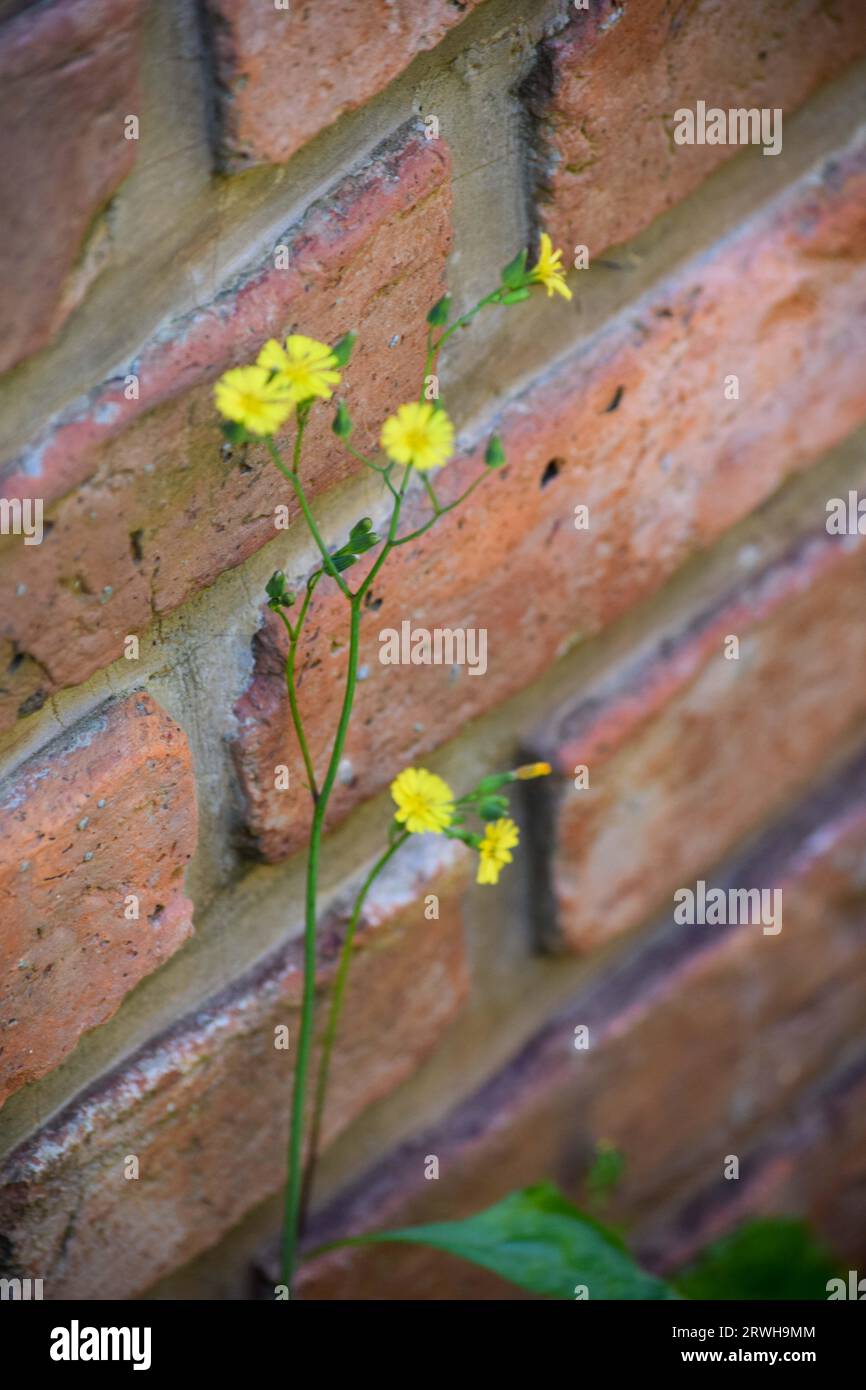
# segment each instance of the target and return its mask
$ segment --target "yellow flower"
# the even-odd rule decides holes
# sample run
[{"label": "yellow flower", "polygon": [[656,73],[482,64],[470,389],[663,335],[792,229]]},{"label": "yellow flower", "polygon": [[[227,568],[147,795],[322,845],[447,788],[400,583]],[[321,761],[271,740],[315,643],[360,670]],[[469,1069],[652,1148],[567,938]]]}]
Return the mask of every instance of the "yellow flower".
[{"label": "yellow flower", "polygon": [[441,778],[423,769],[407,768],[391,784],[390,791],[398,808],[394,816],[411,833],[433,832],[440,834],[453,818],[453,792]]},{"label": "yellow flower", "polygon": [[280,382],[293,402],[300,402],[316,397],[329,400],[332,394],[332,388],[340,382],[340,373],[336,369],[337,361],[330,347],[322,342],[300,335],[289,335],[283,348],[274,338],[266,342],[260,351],[257,360],[258,365],[275,373],[275,380]]},{"label": "yellow flower", "polygon": [[515,778],[519,780],[529,780],[549,775],[552,771],[550,763],[544,762],[536,762],[538,763],[522,765],[515,769],[514,774]]},{"label": "yellow flower", "polygon": [[412,464],[419,472],[440,466],[447,461],[453,450],[454,428],[444,409],[435,410],[431,402],[413,403],[400,406],[395,414],[384,422],[380,442],[385,452],[392,461],[404,465]]},{"label": "yellow flower", "polygon": [[231,369],[223,374],[215,384],[214,393],[217,410],[225,417],[242,425],[252,434],[270,436],[287,420],[293,409],[293,403],[279,383],[271,378],[269,372],[259,365]]},{"label": "yellow flower", "polygon": [[479,866],[476,880],[478,884],[496,884],[503,866],[513,861],[510,851],[519,843],[519,833],[515,822],[509,818],[501,818],[486,825],[486,832],[479,845]]},{"label": "yellow flower", "polygon": [[563,269],[561,265],[562,251],[553,249],[549,234],[543,233],[540,239],[540,247],[538,261],[529,274],[532,280],[545,286],[549,298],[555,293],[561,294],[566,300],[571,300],[572,292],[566,283]]}]

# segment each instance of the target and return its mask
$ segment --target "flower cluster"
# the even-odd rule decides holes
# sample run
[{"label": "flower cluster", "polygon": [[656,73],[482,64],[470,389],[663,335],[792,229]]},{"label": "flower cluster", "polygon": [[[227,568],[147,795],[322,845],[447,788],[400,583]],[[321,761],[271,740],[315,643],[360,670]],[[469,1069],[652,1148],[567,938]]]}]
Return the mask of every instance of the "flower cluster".
[{"label": "flower cluster", "polygon": [[[502,813],[508,810],[508,801],[500,792],[507,784],[549,775],[550,764],[540,762],[521,766],[508,772],[485,777],[472,792],[458,799],[445,781],[437,775],[421,768],[407,768],[392,782],[390,791],[397,808],[394,819],[399,829],[411,833],[443,833],[450,838],[459,839],[478,852],[479,858],[476,880],[478,884],[497,884],[502,868],[513,861],[511,851],[519,843],[519,830],[513,819]],[[484,835],[465,829],[465,813],[475,814],[485,825]]]},{"label": "flower cluster", "polygon": [[[254,365],[231,368],[215,384],[215,400],[218,412],[229,422],[234,439],[270,438],[284,426],[294,412],[307,411],[316,400],[329,401],[341,380],[341,368],[348,362],[355,336],[349,333],[333,347],[300,334],[290,334],[283,344],[272,338],[261,349]],[[438,401],[420,401],[403,404],[382,426],[379,443],[390,463],[425,471],[443,466],[453,455],[454,425]],[[502,271],[500,286],[484,303],[512,304],[528,298],[532,286],[544,286],[549,297],[558,294],[569,300],[573,294],[565,282],[561,250],[554,250],[546,232],[540,236],[539,255],[535,265],[528,269],[525,249]],[[428,314],[429,331],[447,324],[450,301],[445,295]],[[334,434],[345,441],[352,432],[351,421],[344,405],[340,402],[333,425]],[[455,321],[430,348],[435,353],[456,328],[466,326],[477,309]],[[490,466],[499,466],[505,460],[495,436],[486,461]]]}]

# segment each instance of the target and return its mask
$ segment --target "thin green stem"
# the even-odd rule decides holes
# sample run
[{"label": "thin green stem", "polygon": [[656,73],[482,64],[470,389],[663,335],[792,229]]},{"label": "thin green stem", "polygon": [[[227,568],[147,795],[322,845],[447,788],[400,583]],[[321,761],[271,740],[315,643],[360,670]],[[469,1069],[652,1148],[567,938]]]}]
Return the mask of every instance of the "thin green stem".
[{"label": "thin green stem", "polygon": [[301,1207],[301,1219],[302,1225],[310,1201],[318,1156],[320,1138],[332,1056],[338,1029],[352,957],[353,944],[357,927],[366,898],[375,880],[392,857],[408,838],[408,831],[403,831],[377,860],[367,876],[357,895],[343,941],[331,999],[319,1066],[305,1172],[302,1186]]},{"label": "thin green stem", "polygon": [[455,500],[443,507],[441,506],[425,524],[413,531],[397,539],[393,543],[395,548],[416,539],[427,532],[440,518],[457,507],[466,500],[487,476],[487,469],[484,473],[479,474],[466,490]]},{"label": "thin green stem", "polygon": [[305,903],[304,968],[301,1020],[295,1069],[289,1141],[288,1177],[285,1196],[285,1218],[283,1236],[282,1277],[290,1292],[296,1266],[299,1234],[302,1178],[304,1110],[313,1033],[315,994],[317,903],[319,859],[325,816],[345,744],[356,689],[360,622],[360,602],[356,594],[351,599],[348,667],[343,702],[333,748],[319,796],[314,806],[307,860]]},{"label": "thin green stem", "polygon": [[433,353],[434,357],[438,354],[444,344],[459,328],[468,326],[472,319],[485,307],[491,304],[500,302],[503,291],[501,286],[488,295],[484,297],[471,309],[462,315],[451,325],[446,329],[433,346]]},{"label": "thin green stem", "polygon": [[297,648],[304,622],[306,618],[311,598],[316,585],[323,572],[318,570],[307,582],[304,599],[294,629],[282,609],[277,612],[283,622],[289,636],[289,647],[285,665],[285,676],[292,720],[301,751],[308,780],[308,785],[313,801],[317,801],[319,794],[317,783],[298,702],[295,681],[295,668]]},{"label": "thin green stem", "polygon": [[[346,583],[337,569],[320,533],[312,513],[299,475],[296,469],[287,469],[271,437],[267,438],[265,442],[273,460],[280,472],[292,485],[311,534],[321,554],[325,570],[334,580],[347,598],[351,598],[351,593]],[[302,427],[299,421],[299,434],[302,434]],[[295,446],[297,451],[299,447],[297,436]]]}]

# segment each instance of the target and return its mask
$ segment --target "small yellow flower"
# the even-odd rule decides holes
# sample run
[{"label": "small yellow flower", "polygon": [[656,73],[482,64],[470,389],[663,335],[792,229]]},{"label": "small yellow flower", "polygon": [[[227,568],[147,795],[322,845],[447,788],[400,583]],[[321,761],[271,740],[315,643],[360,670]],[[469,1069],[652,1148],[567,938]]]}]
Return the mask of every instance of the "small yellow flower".
[{"label": "small yellow flower", "polygon": [[435,410],[431,402],[417,403],[413,402],[400,406],[395,414],[384,422],[380,442],[385,452],[392,461],[404,465],[412,464],[419,472],[444,465],[453,451],[454,428],[444,409]]},{"label": "small yellow flower", "polygon": [[440,833],[450,824],[453,817],[453,792],[443,779],[423,769],[407,768],[391,784],[390,790],[397,807],[395,818],[411,833],[433,832]]},{"label": "small yellow flower", "polygon": [[544,762],[537,762],[537,763],[522,765],[515,769],[514,774],[515,778],[519,780],[529,780],[549,775],[552,771],[550,763]]},{"label": "small yellow flower", "polygon": [[480,884],[496,884],[503,867],[512,861],[513,857],[509,851],[519,843],[519,833],[515,822],[509,818],[501,818],[486,825],[486,832],[479,845],[479,863],[476,882]]},{"label": "small yellow flower", "polygon": [[259,365],[229,369],[216,382],[214,392],[216,407],[224,417],[245,427],[250,433],[263,436],[272,435],[288,418],[294,407],[284,388],[275,380],[271,379],[269,372]]},{"label": "small yellow flower", "polygon": [[305,401],[315,397],[330,400],[332,388],[340,382],[340,373],[336,369],[336,359],[329,345],[302,335],[289,335],[283,348],[274,338],[265,343],[257,358],[258,365],[275,373],[274,379],[280,382],[293,402]]},{"label": "small yellow flower", "polygon": [[530,273],[530,279],[543,285],[547,290],[548,297],[552,297],[557,292],[567,300],[571,300],[572,292],[566,283],[563,269],[561,265],[562,250],[553,250],[551,239],[547,233],[542,233],[538,260]]}]

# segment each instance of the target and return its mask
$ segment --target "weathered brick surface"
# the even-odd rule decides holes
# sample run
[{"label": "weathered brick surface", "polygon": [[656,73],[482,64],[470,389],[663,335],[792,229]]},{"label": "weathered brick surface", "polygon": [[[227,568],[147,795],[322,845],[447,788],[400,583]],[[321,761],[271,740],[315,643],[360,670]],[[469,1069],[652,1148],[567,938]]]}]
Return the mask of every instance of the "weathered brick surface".
[{"label": "weathered brick surface", "polygon": [[[124,635],[141,629],[273,538],[275,504],[287,502],[295,515],[289,489],[260,445],[232,453],[224,444],[212,399],[212,382],[226,367],[253,360],[264,340],[297,329],[330,342],[352,327],[362,331],[343,392],[358,426],[359,448],[374,446],[383,417],[416,392],[424,360],[424,315],[442,291],[443,265],[450,243],[450,190],[445,145],[405,132],[395,146],[371,161],[277,244],[289,246],[289,269],[275,269],[273,255],[211,305],[148,346],[131,368],[139,378],[139,399],[127,400],[124,377],[106,382],[85,407],[59,423],[0,479],[3,496],[42,496],[50,529],[40,546],[24,546],[17,536],[0,542],[0,630],[16,663],[14,688],[3,700],[5,723],[39,705],[52,690],[80,681],[121,654]],[[334,444],[327,407],[314,418],[305,455],[305,477],[312,494],[343,479],[357,464]]]},{"label": "weathered brick surface", "polygon": [[0,165],[0,202],[4,209],[4,231],[0,255],[0,373],[48,344],[84,295],[107,256],[109,235],[101,213],[134,162],[138,142],[124,138],[124,117],[139,113],[138,68],[138,32],[143,0],[68,0],[31,7],[0,25],[0,127],[3,133],[3,159]]},{"label": "weathered brick surface", "polygon": [[[284,1180],[287,1123],[302,974],[300,942],[295,941],[147,1048],[10,1157],[0,1174],[0,1224],[9,1243],[8,1268],[40,1272],[47,1298],[113,1298],[133,1295],[213,1242]],[[324,1140],[342,1130],[360,1111],[407,1079],[430,1051],[459,1008],[467,989],[461,908],[464,873],[463,848],[441,840],[429,845],[416,841],[373,891],[360,933],[333,1065]],[[337,922],[321,933],[319,976],[323,1024],[326,989],[335,972],[340,930]],[[435,891],[440,897],[440,919],[425,919],[424,895]],[[140,1179],[124,1179],[125,1156],[139,1157]],[[289,1026],[290,1049],[275,1048],[275,1029]]]},{"label": "weathered brick surface", "polygon": [[667,1210],[643,1223],[638,1244],[642,1260],[662,1271],[683,1269],[704,1247],[758,1214],[801,1214],[840,1262],[860,1262],[866,1250],[866,1195],[861,1177],[866,1166],[866,1058],[860,1058],[802,1100],[793,1122],[776,1131],[753,1152],[741,1156],[738,1181],[728,1180],[721,1174],[676,1211]]},{"label": "weathered brick surface", "polygon": [[[192,906],[184,892],[184,873],[196,842],[196,796],[189,749],[183,731],[147,694],[139,693],[108,704],[48,745],[0,785],[0,896],[3,906],[0,940],[0,1103],[13,1091],[50,1071],[73,1049],[80,1035],[109,1018],[135,984],[173,954],[192,932]],[[124,915],[136,908],[127,895],[138,897],[138,919]]]},{"label": "weathered brick surface", "polygon": [[[754,1152],[799,1112],[800,1098],[847,1059],[863,1057],[866,951],[862,923],[862,865],[866,842],[866,756],[862,756],[714,884],[782,887],[785,923],[779,936],[764,936],[759,925],[663,927],[586,992],[475,1097],[363,1178],[320,1222],[311,1238],[469,1215],[524,1184],[551,1178],[578,1201],[594,1146],[601,1138],[613,1142],[625,1155],[626,1169],[609,1219],[653,1235],[656,1260],[663,1259],[657,1233],[720,1178],[726,1155]],[[419,1299],[523,1296],[480,1270],[422,1249],[388,1247],[337,1253],[308,1268],[304,1297]],[[836,1132],[845,1175],[856,1175],[862,1147],[855,1128],[847,1138]],[[828,1199],[826,1173],[822,1188],[828,1230],[838,1230],[840,1213]],[[579,1023],[589,1026],[590,1047],[576,1051],[573,1033]],[[438,1155],[440,1180],[424,1181],[424,1158]],[[863,1224],[849,1233],[847,1249],[863,1241]],[[795,1187],[787,1193],[796,1212]]]},{"label": "weathered brick surface", "polygon": [[323,0],[282,10],[250,0],[204,0],[217,67],[224,157],[234,166],[285,162],[296,150],[343,114],[371,99],[406,68],[417,53],[432,47],[481,0],[370,0]]},{"label": "weathered brick surface", "polygon": [[[847,434],[866,414],[863,314],[854,313],[866,300],[866,152],[861,148],[842,155],[779,199],[713,252],[677,273],[522,396],[496,421],[510,463],[422,539],[397,551],[382,570],[361,626],[362,680],[346,753],[354,774],[338,787],[332,803],[336,819],[353,803],[381,788],[403,764],[418,760],[478,715],[535,679],[576,639],[593,634],[659,586],[691,553],[709,544],[821,451]],[[255,642],[256,672],[238,707],[236,760],[246,800],[249,837],[264,858],[277,859],[303,844],[308,812],[300,776],[295,793],[274,791],[274,765],[298,766],[284,690],[282,627],[268,617]],[[346,659],[344,601],[323,583],[315,596],[309,632],[299,654],[300,696],[315,761],[321,767],[336,720]],[[487,628],[487,670],[483,677],[435,666],[381,666],[379,633],[408,619],[413,627]],[[481,466],[482,447],[442,473],[442,496],[454,497]],[[574,530],[574,507],[589,506],[590,530]],[[725,376],[739,375],[740,399],[725,400]],[[426,512],[420,501],[407,517],[407,530]]]},{"label": "weathered brick surface", "polygon": [[866,51],[866,12],[859,0],[844,0],[830,8],[816,0],[735,0],[722,6],[707,0],[685,6],[654,0],[624,6],[612,0],[604,0],[575,15],[569,27],[541,47],[538,64],[523,93],[537,124],[541,217],[558,245],[586,244],[593,255],[638,233],[658,215],[688,195],[714,168],[740,151],[738,145],[678,145],[673,140],[674,112],[703,100],[709,108],[781,108],[784,120],[818,87]]},{"label": "weathered brick surface", "polygon": [[[866,621],[860,613],[866,573],[866,537],[846,539],[828,536],[820,518],[818,531],[756,577],[735,586],[707,611],[688,613],[677,630],[664,632],[648,657],[613,673],[598,689],[586,688],[528,741],[533,756],[548,759],[562,775],[532,798],[533,832],[539,855],[534,906],[539,934],[549,946],[589,951],[645,919],[674,887],[684,885],[788,800],[811,774],[821,770],[837,745],[864,719],[866,694],[851,672],[866,670]],[[590,787],[576,790],[572,778],[579,765],[589,768]],[[726,659],[726,638],[739,637],[739,659]]]}]

